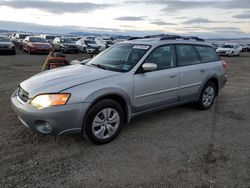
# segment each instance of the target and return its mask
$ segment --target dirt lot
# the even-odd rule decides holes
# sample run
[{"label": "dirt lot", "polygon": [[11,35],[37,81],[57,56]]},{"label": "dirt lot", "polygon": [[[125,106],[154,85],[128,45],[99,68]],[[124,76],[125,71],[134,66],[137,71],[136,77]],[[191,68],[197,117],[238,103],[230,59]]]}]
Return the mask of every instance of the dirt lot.
[{"label": "dirt lot", "polygon": [[[204,187],[250,187],[250,53],[245,53],[238,57],[224,58],[228,64],[229,82],[220,94],[213,108],[207,111],[200,111],[189,105],[179,107],[149,114],[133,120],[129,125],[125,126],[120,136],[110,144],[100,146],[92,145],[80,136],[43,136],[35,134],[21,124],[10,107],[10,96],[20,82],[34,74],[39,72],[46,55],[30,55],[19,52],[17,56],[0,56],[0,91],[1,95],[0,106],[0,187],[114,187]],[[83,55],[66,55],[70,59],[76,59]]]}]

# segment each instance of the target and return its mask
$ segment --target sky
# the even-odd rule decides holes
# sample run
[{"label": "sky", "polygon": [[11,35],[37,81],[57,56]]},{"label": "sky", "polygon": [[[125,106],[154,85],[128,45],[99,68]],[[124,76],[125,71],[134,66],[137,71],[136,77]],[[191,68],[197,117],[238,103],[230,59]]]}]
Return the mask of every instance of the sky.
[{"label": "sky", "polygon": [[84,32],[108,33],[138,36],[163,33],[189,35],[194,35],[206,38],[215,38],[246,37],[250,37],[250,0],[143,0],[89,0],[85,1],[81,0],[0,0],[0,29],[17,30],[21,30],[34,32],[53,33],[63,33],[83,31]]}]

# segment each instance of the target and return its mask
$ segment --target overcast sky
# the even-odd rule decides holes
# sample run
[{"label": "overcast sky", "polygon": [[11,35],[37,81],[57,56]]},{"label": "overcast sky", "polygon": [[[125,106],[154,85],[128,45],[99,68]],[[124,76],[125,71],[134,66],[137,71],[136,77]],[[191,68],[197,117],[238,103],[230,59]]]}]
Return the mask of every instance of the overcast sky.
[{"label": "overcast sky", "polygon": [[160,33],[167,33],[188,34],[197,35],[203,37],[239,37],[250,36],[250,0],[142,0],[91,0],[87,1],[79,0],[14,0],[0,0],[0,29],[27,30],[33,31],[50,32],[90,31],[95,32],[101,32],[100,31],[133,35],[140,35]]}]

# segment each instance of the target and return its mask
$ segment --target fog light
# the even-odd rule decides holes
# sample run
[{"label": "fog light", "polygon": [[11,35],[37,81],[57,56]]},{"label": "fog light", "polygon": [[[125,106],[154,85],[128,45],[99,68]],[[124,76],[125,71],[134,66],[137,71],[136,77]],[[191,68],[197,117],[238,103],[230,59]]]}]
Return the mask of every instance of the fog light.
[{"label": "fog light", "polygon": [[36,128],[38,131],[44,134],[48,134],[52,132],[53,130],[52,126],[47,122],[42,120],[37,121],[35,122]]}]

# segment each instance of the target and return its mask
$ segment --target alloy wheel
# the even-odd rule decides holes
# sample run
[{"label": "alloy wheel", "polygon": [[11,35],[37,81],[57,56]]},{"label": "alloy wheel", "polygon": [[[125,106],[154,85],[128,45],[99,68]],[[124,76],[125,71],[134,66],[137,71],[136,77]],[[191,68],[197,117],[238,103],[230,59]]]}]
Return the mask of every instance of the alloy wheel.
[{"label": "alloy wheel", "polygon": [[208,86],[203,93],[202,99],[203,103],[203,105],[207,107],[211,105],[214,99],[215,95],[215,91],[213,87],[212,86]]}]

